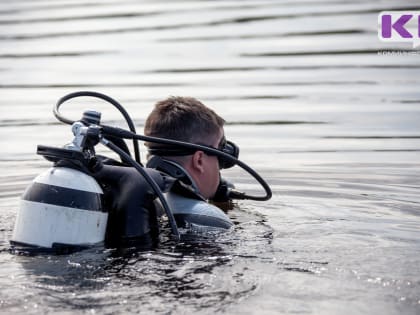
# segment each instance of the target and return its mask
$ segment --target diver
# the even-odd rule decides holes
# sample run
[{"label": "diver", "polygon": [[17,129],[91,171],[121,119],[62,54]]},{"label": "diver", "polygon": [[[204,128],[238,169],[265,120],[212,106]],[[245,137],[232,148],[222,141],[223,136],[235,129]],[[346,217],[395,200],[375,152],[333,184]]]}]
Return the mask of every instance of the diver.
[{"label": "diver", "polygon": [[[221,159],[220,164],[218,157],[199,150],[190,150],[172,146],[146,142],[149,152],[147,167],[157,169],[177,179],[171,190],[166,194],[166,198],[173,212],[178,226],[186,228],[201,227],[205,226],[207,230],[212,228],[217,229],[228,229],[233,225],[227,215],[214,205],[207,203],[207,200],[213,200],[228,201],[228,199],[220,196],[226,189],[227,181],[221,180],[220,169],[230,165]],[[144,135],[149,136],[175,140],[202,145],[221,150],[225,148],[228,144],[225,138],[223,126],[226,121],[212,110],[196,99],[191,97],[170,97],[157,103],[145,122]],[[238,152],[238,148],[229,142],[230,146]]]},{"label": "diver", "polygon": [[[226,140],[224,133],[224,119],[196,99],[189,97],[170,97],[157,103],[146,120],[144,131],[145,135],[137,134],[132,120],[121,104],[107,95],[90,91],[81,91],[68,94],[59,99],[53,110],[57,119],[72,126],[73,140],[62,147],[38,145],[37,153],[55,164],[36,177],[23,193],[11,242],[13,246],[46,250],[64,251],[88,247],[102,243],[109,248],[153,248],[159,244],[162,224],[161,219],[165,214],[174,239],[179,240],[190,232],[228,231],[233,225],[227,214],[210,202],[229,202],[234,199],[264,201],[269,200],[272,195],[270,187],[256,171],[238,159],[239,149],[233,142]],[[93,110],[85,111],[81,119],[74,121],[63,116],[58,110],[61,105],[71,99],[86,96],[102,99],[117,108],[126,120],[129,130],[101,124],[101,113]],[[265,195],[254,195],[236,190],[234,185],[220,177],[220,170],[236,166],[241,168],[254,178],[265,191]],[[121,160],[117,160],[96,153],[95,146],[100,143],[117,154]],[[148,160],[145,166],[141,163],[138,145],[138,141],[143,141],[148,149]],[[126,139],[133,140],[134,158],[130,154]]]}]

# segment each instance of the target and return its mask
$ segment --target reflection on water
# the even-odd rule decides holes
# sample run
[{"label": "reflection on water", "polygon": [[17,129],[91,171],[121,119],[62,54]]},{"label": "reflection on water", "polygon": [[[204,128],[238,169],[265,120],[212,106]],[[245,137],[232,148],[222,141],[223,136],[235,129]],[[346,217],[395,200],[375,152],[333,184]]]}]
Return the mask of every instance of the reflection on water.
[{"label": "reflection on water", "polygon": [[[420,228],[419,216],[420,134],[419,53],[404,44],[386,45],[377,40],[377,13],[388,10],[420,10],[414,1],[349,2],[332,0],[290,1],[173,1],[169,3],[153,1],[109,0],[98,2],[79,0],[51,1],[4,1],[0,5],[0,156],[0,223],[0,313],[89,313],[120,314],[144,312],[163,314],[173,313],[286,314],[294,313],[327,314],[358,314],[418,314],[420,310]],[[52,106],[63,94],[84,89],[102,92],[120,101],[136,121],[139,131],[155,102],[170,95],[190,95],[200,99],[226,118],[226,135],[240,145],[242,159],[260,172],[273,188],[274,196],[268,203],[240,202],[228,213],[235,223],[235,231],[211,241],[173,243],[164,238],[159,250],[122,256],[101,248],[60,256],[32,256],[10,255],[8,249],[20,195],[33,177],[50,165],[35,153],[37,143],[59,147],[71,139],[70,130],[55,120],[51,112]],[[79,118],[83,109],[93,107],[101,111],[105,121],[113,125],[124,125],[119,115],[101,103],[87,99],[80,102],[72,102],[62,111],[71,118]],[[238,169],[225,172],[239,187],[258,194],[259,186]]]}]

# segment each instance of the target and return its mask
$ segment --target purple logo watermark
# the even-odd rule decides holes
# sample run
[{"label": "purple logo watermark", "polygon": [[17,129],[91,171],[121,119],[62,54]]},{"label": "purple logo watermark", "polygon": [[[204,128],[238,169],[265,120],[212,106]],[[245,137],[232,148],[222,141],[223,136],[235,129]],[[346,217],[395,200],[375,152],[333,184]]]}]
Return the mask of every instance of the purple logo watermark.
[{"label": "purple logo watermark", "polygon": [[408,42],[412,43],[412,47],[415,48],[420,45],[420,11],[384,11],[379,13],[378,20],[378,36],[381,41],[386,42]]}]

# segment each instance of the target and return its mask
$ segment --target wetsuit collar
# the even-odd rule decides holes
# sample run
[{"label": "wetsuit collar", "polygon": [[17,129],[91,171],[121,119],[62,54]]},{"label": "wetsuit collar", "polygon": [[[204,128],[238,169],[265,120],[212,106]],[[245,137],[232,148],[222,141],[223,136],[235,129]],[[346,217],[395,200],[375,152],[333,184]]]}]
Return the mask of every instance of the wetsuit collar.
[{"label": "wetsuit collar", "polygon": [[188,173],[180,164],[176,162],[171,160],[165,159],[159,156],[151,156],[149,160],[146,165],[146,167],[155,169],[168,175],[176,179],[176,180],[172,187],[171,191],[185,197],[201,200],[206,200],[200,193],[198,187],[194,181]]}]

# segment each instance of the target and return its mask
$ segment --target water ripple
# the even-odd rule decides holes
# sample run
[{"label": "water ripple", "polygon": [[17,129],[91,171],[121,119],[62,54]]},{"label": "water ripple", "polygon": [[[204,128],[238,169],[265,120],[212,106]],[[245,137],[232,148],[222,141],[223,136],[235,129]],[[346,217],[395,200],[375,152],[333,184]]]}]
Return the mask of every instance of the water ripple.
[{"label": "water ripple", "polygon": [[0,54],[0,58],[16,59],[27,58],[42,58],[65,57],[77,57],[93,55],[101,55],[115,53],[115,51],[80,51],[76,52],[56,52],[34,53],[17,53],[11,54],[13,53],[5,54]]}]

